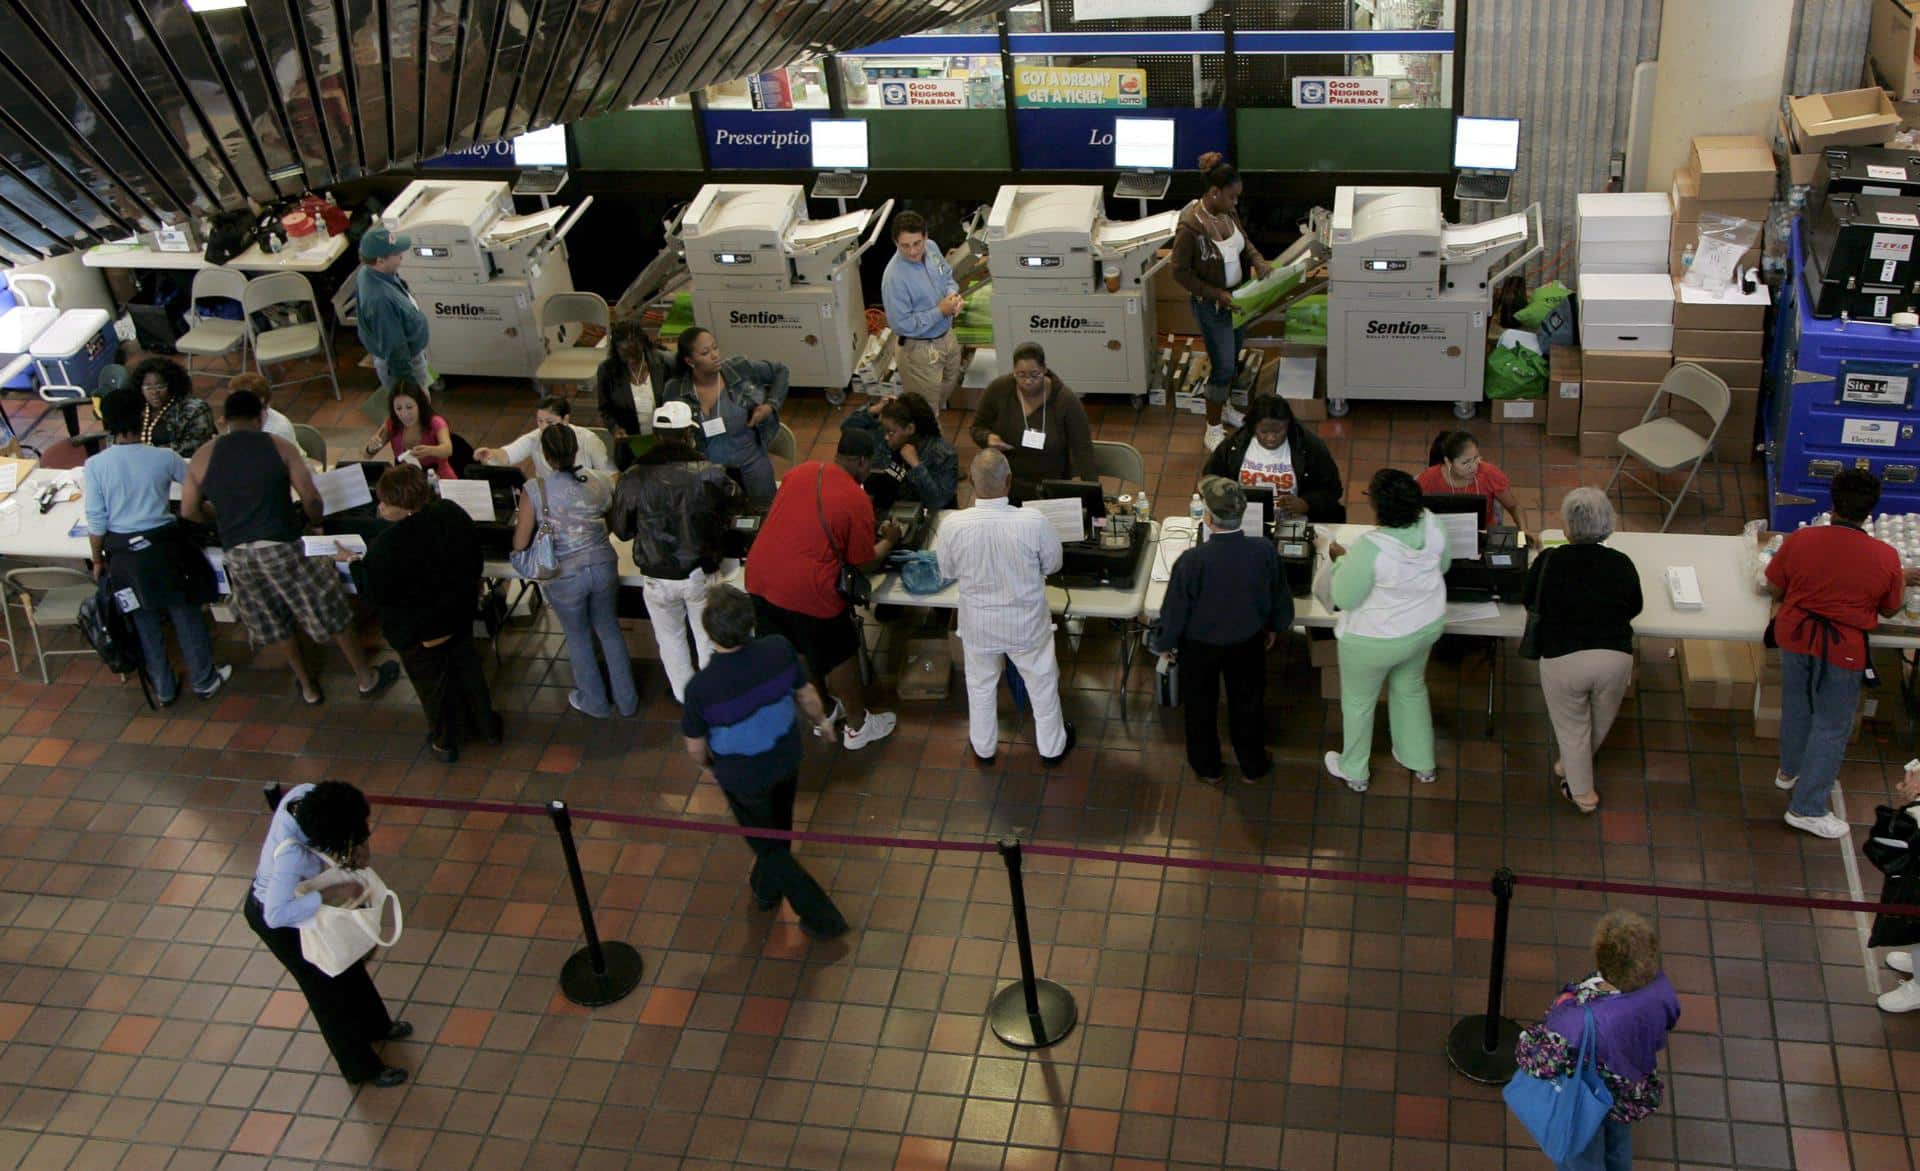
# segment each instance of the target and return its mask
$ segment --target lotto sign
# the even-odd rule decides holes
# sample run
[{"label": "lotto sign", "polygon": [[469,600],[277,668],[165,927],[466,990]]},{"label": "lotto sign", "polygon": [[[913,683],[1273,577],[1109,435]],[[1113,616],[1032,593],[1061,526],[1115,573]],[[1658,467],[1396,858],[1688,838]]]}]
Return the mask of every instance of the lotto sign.
[{"label": "lotto sign", "polygon": [[1293,105],[1297,108],[1323,108],[1384,107],[1390,104],[1391,79],[1352,77],[1297,77],[1292,80]]},{"label": "lotto sign", "polygon": [[886,107],[941,108],[960,109],[968,106],[966,81],[951,79],[885,79],[878,82],[882,105]]},{"label": "lotto sign", "polygon": [[1146,104],[1146,71],[1139,69],[1112,69],[1041,66],[1020,66],[1015,70],[1015,99],[1018,106],[1032,108],[1144,108]]}]

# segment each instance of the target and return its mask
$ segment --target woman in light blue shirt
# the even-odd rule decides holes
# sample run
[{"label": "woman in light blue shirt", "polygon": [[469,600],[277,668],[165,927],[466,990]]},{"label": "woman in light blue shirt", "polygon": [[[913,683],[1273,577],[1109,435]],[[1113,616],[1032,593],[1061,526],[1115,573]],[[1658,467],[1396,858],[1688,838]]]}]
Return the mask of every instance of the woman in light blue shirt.
[{"label": "woman in light blue shirt", "polygon": [[332,867],[365,867],[369,835],[369,804],[357,787],[337,780],[297,786],[284,796],[271,821],[245,907],[246,922],[296,979],[342,1075],[351,1083],[391,1087],[405,1082],[407,1071],[385,1064],[372,1048],[372,1042],[402,1040],[414,1032],[410,1023],[392,1020],[362,960],[335,977],[329,977],[302,955],[299,927],[311,920],[323,904],[345,905],[361,893],[360,883],[349,882],[310,892],[304,884]]}]

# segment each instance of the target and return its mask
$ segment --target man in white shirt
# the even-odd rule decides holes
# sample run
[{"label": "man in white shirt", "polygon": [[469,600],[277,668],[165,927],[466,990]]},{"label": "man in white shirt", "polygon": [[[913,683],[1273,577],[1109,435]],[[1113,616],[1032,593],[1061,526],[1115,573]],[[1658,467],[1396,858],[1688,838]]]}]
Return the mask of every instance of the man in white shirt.
[{"label": "man in white shirt", "polygon": [[260,400],[263,408],[262,421],[262,430],[269,434],[277,436],[299,448],[299,441],[292,422],[287,416],[272,407],[272,387],[264,376],[253,372],[243,372],[230,377],[228,392],[243,390],[252,391]]},{"label": "man in white shirt", "polygon": [[615,469],[603,441],[590,430],[570,423],[570,404],[565,398],[550,396],[541,400],[536,409],[535,429],[522,435],[503,448],[482,448],[475,451],[475,458],[483,463],[508,466],[530,464],[536,477],[544,478],[553,471],[543,455],[540,440],[541,431],[556,423],[566,423],[575,433],[578,440],[577,469],[613,473]]},{"label": "man in white shirt", "polygon": [[1075,744],[1075,729],[1064,721],[1058,691],[1059,673],[1044,579],[1063,565],[1062,541],[1039,511],[1014,507],[1008,498],[1012,472],[1004,454],[990,449],[976,455],[969,470],[975,494],[974,506],[943,515],[933,548],[941,575],[959,582],[959,633],[964,648],[972,750],[982,765],[993,762],[998,747],[997,693],[1004,657],[1011,660],[1028,688],[1042,763],[1057,768]]}]

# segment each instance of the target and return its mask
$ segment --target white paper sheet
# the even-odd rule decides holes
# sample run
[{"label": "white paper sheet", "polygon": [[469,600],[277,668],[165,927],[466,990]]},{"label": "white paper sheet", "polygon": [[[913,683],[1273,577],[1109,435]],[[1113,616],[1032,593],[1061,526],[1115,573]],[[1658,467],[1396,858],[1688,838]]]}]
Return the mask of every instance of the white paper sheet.
[{"label": "white paper sheet", "polygon": [[1477,224],[1446,227],[1442,235],[1443,248],[1451,259],[1472,256],[1503,244],[1509,245],[1526,240],[1528,230],[1528,222],[1525,213],[1515,213],[1507,216]]},{"label": "white paper sheet", "polygon": [[1499,606],[1491,601],[1477,603],[1448,603],[1446,607],[1446,619],[1447,624],[1464,623],[1496,619],[1500,616]]},{"label": "white paper sheet", "polygon": [[324,534],[302,536],[303,551],[305,556],[333,558],[337,545],[355,553],[363,555],[367,552],[367,545],[363,537],[357,534]]},{"label": "white paper sheet", "polygon": [[10,536],[19,534],[22,524],[22,511],[17,498],[0,503],[0,536]]},{"label": "white paper sheet", "polygon": [[1455,561],[1477,559],[1480,555],[1478,542],[1480,515],[1461,513],[1444,513],[1435,515],[1447,537],[1449,554]]},{"label": "white paper sheet", "polygon": [[0,494],[11,493],[17,488],[18,484],[20,465],[12,462],[0,463]]},{"label": "white paper sheet", "polygon": [[460,506],[475,521],[481,523],[493,523],[496,519],[490,487],[486,482],[475,480],[442,480],[436,481],[440,496]]},{"label": "white paper sheet", "polygon": [[1262,538],[1265,534],[1265,504],[1261,501],[1249,501],[1244,512],[1241,531],[1245,534],[1257,538]]},{"label": "white paper sheet", "polygon": [[323,502],[323,513],[327,515],[373,502],[362,468],[355,466],[319,473],[313,477]]},{"label": "white paper sheet", "polygon": [[858,210],[824,220],[812,221],[794,225],[789,233],[789,239],[795,250],[813,250],[839,239],[859,236],[871,223],[872,210]]},{"label": "white paper sheet", "polygon": [[1081,501],[1076,498],[1028,500],[1021,507],[1039,512],[1045,517],[1063,542],[1075,542],[1087,539],[1085,528],[1085,510]]}]

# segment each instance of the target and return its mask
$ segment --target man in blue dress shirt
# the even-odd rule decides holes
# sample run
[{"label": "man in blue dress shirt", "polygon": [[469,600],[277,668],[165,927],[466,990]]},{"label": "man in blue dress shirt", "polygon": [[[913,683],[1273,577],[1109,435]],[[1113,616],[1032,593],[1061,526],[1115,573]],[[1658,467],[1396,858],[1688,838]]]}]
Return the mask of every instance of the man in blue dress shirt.
[{"label": "man in blue dress shirt", "polygon": [[961,375],[961,349],[951,325],[964,304],[949,265],[928,239],[926,220],[918,213],[906,210],[894,218],[892,231],[897,253],[889,262],[882,279],[882,298],[889,325],[897,338],[897,366],[902,392],[919,392],[933,407],[936,413],[942,412]]}]

